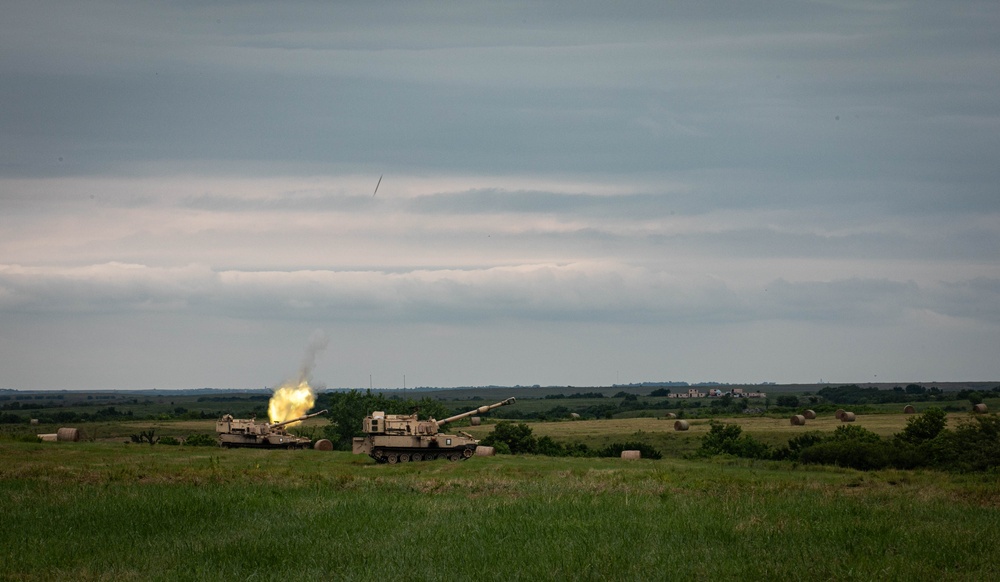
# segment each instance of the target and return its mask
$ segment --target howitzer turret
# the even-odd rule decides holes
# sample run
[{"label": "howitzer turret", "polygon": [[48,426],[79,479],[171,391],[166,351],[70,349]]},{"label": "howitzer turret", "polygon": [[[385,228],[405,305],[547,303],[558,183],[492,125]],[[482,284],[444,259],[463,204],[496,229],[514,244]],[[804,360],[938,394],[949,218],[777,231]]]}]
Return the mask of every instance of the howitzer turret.
[{"label": "howitzer turret", "polygon": [[440,426],[477,414],[483,414],[495,408],[516,403],[513,397],[500,402],[482,407],[438,421],[434,419],[419,421],[416,414],[407,415],[387,414],[381,411],[374,412],[362,421],[362,430],[366,436],[353,438],[353,453],[358,454],[367,454],[380,463],[392,463],[447,458],[453,461],[463,460],[473,456],[478,442],[472,435],[459,431],[458,435],[441,433]]},{"label": "howitzer turret", "polygon": [[309,448],[312,440],[289,434],[285,427],[290,424],[308,419],[328,412],[326,409],[318,412],[273,424],[267,423],[257,423],[255,419],[235,419],[229,413],[217,421],[217,430],[220,446],[227,447],[280,448]]}]

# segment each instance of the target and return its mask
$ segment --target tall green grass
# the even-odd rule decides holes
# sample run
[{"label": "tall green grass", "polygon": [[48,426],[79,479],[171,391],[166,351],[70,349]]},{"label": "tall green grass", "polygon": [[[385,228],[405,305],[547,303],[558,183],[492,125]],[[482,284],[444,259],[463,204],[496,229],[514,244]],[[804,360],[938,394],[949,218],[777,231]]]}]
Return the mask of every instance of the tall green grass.
[{"label": "tall green grass", "polygon": [[3,443],[0,473],[0,580],[336,579],[341,580],[531,580],[762,579],[776,577],[852,580],[985,580],[1000,569],[995,549],[1000,541],[1000,488],[995,477],[959,477],[929,472],[807,470],[780,463],[660,461],[518,457],[477,458],[461,463],[434,462],[392,466],[375,465],[345,453],[270,451],[194,451],[171,447],[145,447],[86,443],[81,446]]}]

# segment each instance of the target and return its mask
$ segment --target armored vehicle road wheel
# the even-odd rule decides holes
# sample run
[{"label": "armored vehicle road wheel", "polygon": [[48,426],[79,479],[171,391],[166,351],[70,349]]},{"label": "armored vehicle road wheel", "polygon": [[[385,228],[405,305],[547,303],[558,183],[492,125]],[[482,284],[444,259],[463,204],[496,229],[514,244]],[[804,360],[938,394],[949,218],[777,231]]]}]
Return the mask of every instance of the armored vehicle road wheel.
[{"label": "armored vehicle road wheel", "polygon": [[406,453],[403,453],[399,455],[399,461],[405,463],[410,461],[410,455]]},{"label": "armored vehicle road wheel", "polygon": [[411,456],[412,461],[417,462],[421,461],[422,457],[421,453],[413,453]]},{"label": "armored vehicle road wheel", "polygon": [[459,453],[455,452],[456,453],[451,453],[448,457],[449,460],[453,462],[459,461],[461,459],[461,455]]},{"label": "armored vehicle road wheel", "polygon": [[390,464],[395,464],[398,462],[398,458],[396,454],[394,453],[389,453],[387,456],[387,462]]}]

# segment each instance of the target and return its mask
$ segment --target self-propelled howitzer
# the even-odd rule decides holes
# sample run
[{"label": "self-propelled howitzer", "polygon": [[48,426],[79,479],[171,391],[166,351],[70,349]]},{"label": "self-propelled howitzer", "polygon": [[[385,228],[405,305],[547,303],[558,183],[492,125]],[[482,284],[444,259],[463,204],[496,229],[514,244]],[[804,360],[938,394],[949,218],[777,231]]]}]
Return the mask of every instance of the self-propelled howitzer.
[{"label": "self-propelled howitzer", "polygon": [[366,436],[353,438],[353,454],[367,454],[380,463],[392,463],[447,458],[453,461],[463,460],[473,456],[478,442],[472,435],[460,431],[456,434],[443,434],[439,427],[476,414],[484,414],[495,408],[516,403],[513,397],[500,402],[485,406],[438,421],[434,419],[418,420],[416,414],[405,415],[387,414],[381,411],[374,412],[362,421],[362,430]]},{"label": "self-propelled howitzer", "polygon": [[323,409],[322,411],[277,423],[258,423],[253,419],[235,419],[229,413],[217,421],[217,431],[220,446],[227,447],[282,448],[309,448],[312,440],[289,434],[285,428],[289,424],[305,420],[329,412]]}]

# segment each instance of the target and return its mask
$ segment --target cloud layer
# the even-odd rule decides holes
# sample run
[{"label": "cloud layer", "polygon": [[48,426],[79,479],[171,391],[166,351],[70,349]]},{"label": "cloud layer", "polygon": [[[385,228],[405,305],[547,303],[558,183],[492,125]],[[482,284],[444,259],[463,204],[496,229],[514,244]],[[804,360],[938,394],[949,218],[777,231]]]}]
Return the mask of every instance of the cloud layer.
[{"label": "cloud layer", "polygon": [[0,28],[0,318],[0,388],[252,386],[288,378],[314,332],[331,339],[317,362],[313,376],[331,386],[362,386],[376,368],[396,386],[407,369],[415,385],[572,383],[581,385],[658,379],[746,381],[997,379],[1000,369],[986,347],[1000,341],[1000,100],[1000,10],[988,3],[767,2],[750,9],[740,2],[632,2],[620,4],[387,2],[379,5],[310,3],[128,6],[101,0],[83,3],[13,2]]}]

